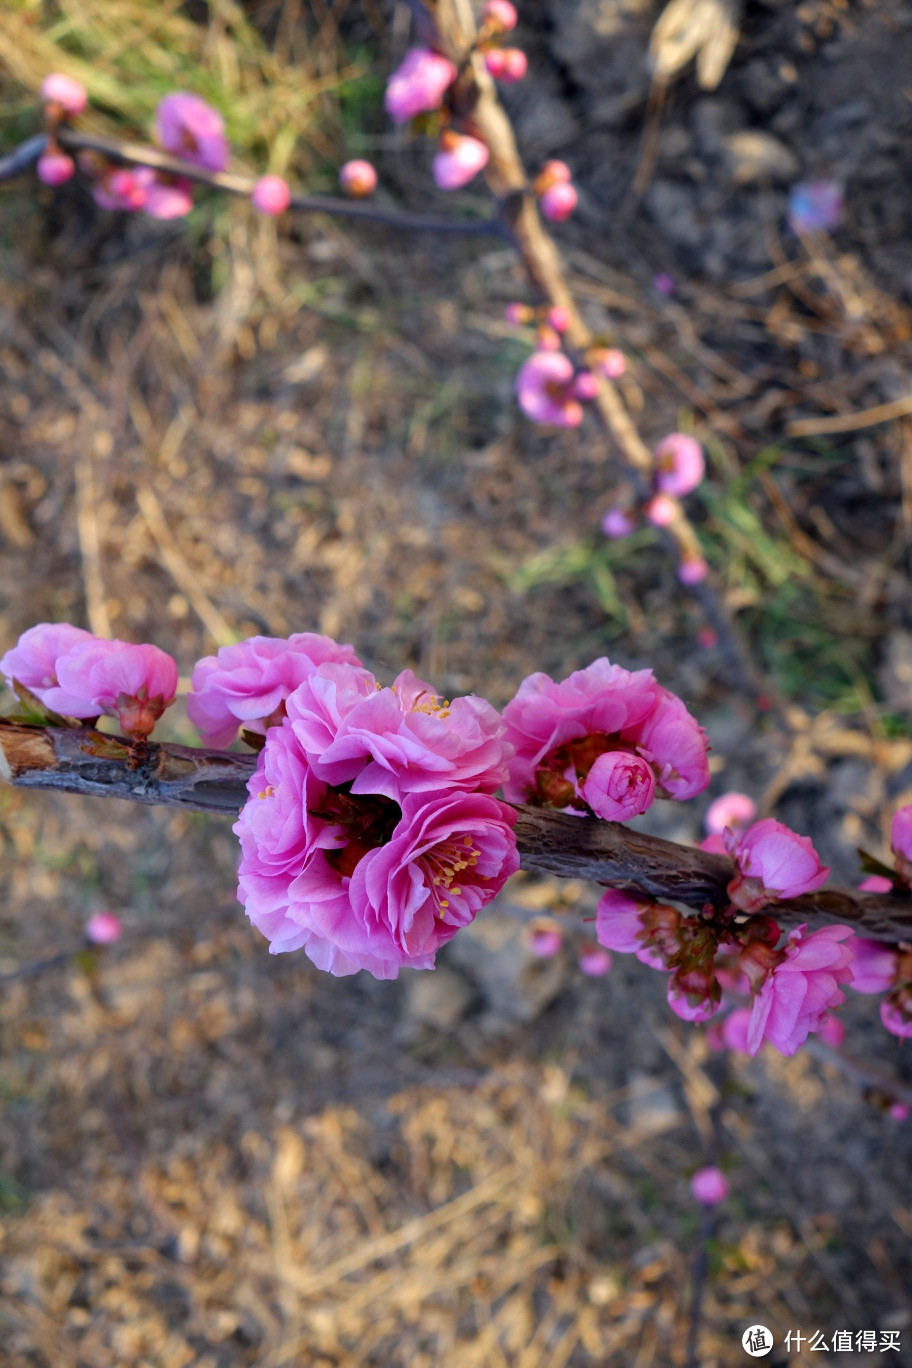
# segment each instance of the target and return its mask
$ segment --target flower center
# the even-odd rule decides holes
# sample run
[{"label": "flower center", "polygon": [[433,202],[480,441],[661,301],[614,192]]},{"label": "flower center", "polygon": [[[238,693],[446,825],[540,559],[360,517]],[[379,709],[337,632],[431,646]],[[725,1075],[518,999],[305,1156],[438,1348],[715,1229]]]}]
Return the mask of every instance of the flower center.
[{"label": "flower center", "polygon": [[350,877],[361,858],[371,850],[388,843],[402,816],[400,806],[392,800],[382,796],[368,795],[351,796],[346,787],[328,790],[321,807],[313,815],[344,829],[344,838],[338,848],[326,852],[326,860],[341,876]]},{"label": "flower center", "polygon": [[423,870],[428,880],[428,887],[438,904],[438,915],[443,916],[450,905],[447,893],[456,898],[462,894],[459,878],[463,871],[474,869],[480,854],[471,835],[467,834],[461,836],[453,835],[442,841],[421,856],[417,862]]}]

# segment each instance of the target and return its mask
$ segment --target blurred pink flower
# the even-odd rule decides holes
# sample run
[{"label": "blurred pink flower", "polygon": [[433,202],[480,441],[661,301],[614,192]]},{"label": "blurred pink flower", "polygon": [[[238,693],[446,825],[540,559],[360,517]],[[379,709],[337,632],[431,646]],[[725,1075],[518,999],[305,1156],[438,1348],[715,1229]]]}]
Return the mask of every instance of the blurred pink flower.
[{"label": "blurred pink flower", "polygon": [[15,679],[44,703],[46,692],[58,685],[57,666],[59,659],[76,647],[95,641],[91,633],[67,623],[40,623],[24,631],[15,646],[6,652],[0,661],[0,669],[11,688]]},{"label": "blurred pink flower", "polygon": [[912,875],[912,805],[907,805],[898,809],[893,817],[891,825],[891,848],[897,859],[897,868],[907,881]]},{"label": "blurred pink flower", "polygon": [[885,876],[875,874],[867,877],[858,884],[859,891],[879,893],[890,893],[894,886],[893,881]]},{"label": "blurred pink flower", "polygon": [[365,198],[371,195],[376,190],[378,179],[376,170],[370,162],[362,159],[355,159],[347,162],[342,166],[339,172],[339,183],[346,194],[353,198]]},{"label": "blurred pink flower", "polygon": [[439,149],[433,157],[432,170],[434,180],[439,189],[450,190],[459,189],[471,180],[482,170],[489,160],[489,151],[485,143],[474,137],[447,130],[441,136]]},{"label": "blurred pink flower", "polygon": [[572,174],[570,168],[564,161],[553,159],[544,164],[535,180],[535,187],[540,194],[549,184],[566,183],[571,182]]},{"label": "blurred pink flower", "polygon": [[515,27],[518,21],[517,10],[510,0],[486,0],[483,12],[484,18],[491,22],[502,32],[509,31]]},{"label": "blurred pink flower", "polygon": [[616,348],[607,348],[602,351],[598,358],[598,367],[609,380],[616,380],[625,374],[627,367],[626,357],[623,352]]},{"label": "blurred pink flower", "polygon": [[521,326],[527,324],[532,321],[533,313],[532,309],[528,306],[517,302],[510,302],[505,309],[505,318],[507,322],[515,326]]},{"label": "blurred pink flower", "polygon": [[657,685],[657,700],[653,709],[640,726],[636,726],[632,737],[640,753],[652,762],[655,771],[659,795],[683,801],[703,792],[710,782],[707,734],[689,712],[680,698]]},{"label": "blurred pink flower", "polygon": [[75,173],[75,164],[70,156],[57,149],[45,152],[38,158],[36,169],[38,177],[44,184],[53,187],[59,186],[72,178]]},{"label": "blurred pink flower", "polygon": [[[486,55],[486,64],[492,75],[507,83],[517,82],[526,76],[528,68],[528,60],[525,52],[521,49],[512,47],[494,50]],[[494,64],[500,69],[496,71],[491,70],[489,59],[495,55],[502,60]]]},{"label": "blurred pink flower", "polygon": [[705,990],[689,991],[680,981],[680,975],[676,972],[669,981],[666,995],[669,1007],[682,1020],[699,1024],[706,1022],[716,1015],[723,1006],[717,987],[714,994],[711,990],[711,986],[708,982]]},{"label": "blurred pink flower", "polygon": [[673,295],[676,288],[674,279],[669,273],[661,272],[655,275],[652,280],[652,284],[656,292],[667,297]]},{"label": "blurred pink flower", "polygon": [[104,713],[116,719],[126,735],[139,739],[148,737],[158,719],[175,698],[178,681],[177,665],[172,657],[153,645],[93,638],[88,644],[79,644],[58,659],[56,664],[58,685],[45,691],[45,703],[55,711],[74,718],[94,718]]},{"label": "blurred pink flower", "polygon": [[595,377],[591,371],[579,371],[575,377],[573,387],[573,396],[581,401],[588,402],[594,400],[598,392],[598,385]]},{"label": "blurred pink flower", "polygon": [[756,912],[771,900],[793,898],[820,888],[826,881],[830,871],[820,861],[810,839],[796,833],[771,817],[752,825],[740,834],[728,830],[724,836],[727,850],[738,865],[740,871],[728,886],[728,895],[733,903],[744,911]]},{"label": "blurred pink flower", "polygon": [[730,1186],[725,1176],[719,1168],[714,1166],[707,1166],[696,1171],[692,1176],[690,1185],[692,1194],[697,1201],[706,1206],[713,1206],[722,1202],[729,1196]]},{"label": "blurred pink flower", "polygon": [[122,935],[123,927],[120,918],[113,913],[101,911],[94,914],[88,919],[85,929],[86,938],[94,945],[107,945],[115,943]]},{"label": "blurred pink flower", "polygon": [[737,1008],[728,1014],[722,1023],[722,1034],[725,1045],[731,1050],[737,1053],[749,1054],[748,1045],[748,1036],[751,1014],[750,1007]]},{"label": "blurred pink flower", "polygon": [[61,73],[51,73],[43,79],[40,89],[41,98],[45,102],[57,105],[64,116],[72,118],[77,116],[85,110],[88,100],[86,89],[78,80]]},{"label": "blurred pink flower", "polygon": [[684,433],[674,432],[662,439],[655,449],[656,465],[655,487],[662,493],[681,498],[693,491],[703,479],[705,472],[705,463],[701,445],[692,437]]},{"label": "blurred pink flower", "polygon": [[629,511],[620,507],[613,507],[608,510],[602,518],[601,527],[604,534],[609,538],[616,539],[630,535],[636,528],[635,520]]},{"label": "blurred pink flower", "polygon": [[832,1014],[827,1014],[823,1019],[816,1032],[824,1043],[835,1049],[840,1048],[844,1042],[847,1029],[839,1018]]},{"label": "blurred pink flower", "polygon": [[540,198],[540,206],[543,216],[551,221],[563,221],[569,218],[576,208],[578,203],[578,194],[571,182],[558,182],[545,189]]},{"label": "blurred pink flower", "polygon": [[562,306],[552,306],[547,313],[547,322],[557,333],[564,333],[570,325],[571,318],[569,309]]},{"label": "blurred pink flower", "polygon": [[361,665],[352,646],[339,644],[328,637],[313,633],[296,633],[287,638],[257,636],[219,649],[217,656],[203,657],[194,668],[187,703],[188,716],[199,732],[205,745],[218,748],[226,747],[234,741],[241,727],[259,733],[282,720],[286,698],[323,663],[332,662]]},{"label": "blurred pink flower", "polygon": [[682,560],[677,571],[677,577],[682,584],[691,586],[701,582],[706,578],[709,570],[707,562],[701,556]]},{"label": "blurred pink flower", "polygon": [[224,131],[224,122],[221,115],[198,96],[187,92],[173,92],[162,99],[156,110],[156,129],[158,140],[166,151],[186,161],[210,171],[219,172],[226,168],[230,154]]},{"label": "blurred pink flower", "polygon": [[770,970],[753,1000],[747,1040],[748,1052],[755,1055],[765,1039],[783,1055],[792,1055],[811,1032],[819,1030],[828,1012],[845,1001],[841,986],[852,982],[852,946],[839,943],[852,939],[852,927],[834,924],[807,935],[804,924],[789,934],[784,949],[784,958]]},{"label": "blurred pink flower", "polygon": [[656,785],[652,769],[646,761],[636,754],[620,750],[604,752],[594,762],[580,788],[580,794],[596,816],[606,820],[623,822],[646,811],[654,801]]},{"label": "blurred pink flower", "polygon": [[441,54],[426,48],[413,48],[408,52],[400,65],[391,75],[385,92],[385,107],[391,118],[398,123],[407,122],[418,114],[439,108],[446,92],[457,76],[457,67]]},{"label": "blurred pink flower", "polygon": [[161,178],[156,176],[149,182],[142,208],[145,213],[158,220],[168,221],[184,216],[190,212],[193,206],[191,182],[183,178]]},{"label": "blurred pink flower", "polygon": [[677,505],[672,497],[662,492],[653,496],[646,505],[644,510],[647,520],[654,526],[660,528],[666,528],[674,522],[677,515]]},{"label": "blurred pink flower", "polygon": [[707,832],[711,834],[721,834],[727,826],[735,830],[745,827],[752,822],[757,813],[756,804],[748,795],[735,791],[728,791],[716,798],[709,806],[705,815],[704,821]]},{"label": "blurred pink flower", "polygon": [[269,216],[278,216],[287,210],[291,199],[289,186],[283,178],[276,175],[266,175],[257,180],[251,193],[251,201],[257,210]]},{"label": "blurred pink flower", "polygon": [[549,921],[534,922],[528,929],[527,942],[529,950],[535,957],[545,959],[554,957],[561,952],[563,944],[563,935],[559,926]]},{"label": "blurred pink flower", "polygon": [[580,402],[572,395],[575,376],[573,364],[563,352],[536,350],[524,363],[516,377],[516,391],[519,404],[524,413],[533,421],[541,424],[575,428],[581,423],[583,414]]},{"label": "blurred pink flower", "polygon": [[888,1032],[900,1038],[912,1038],[912,999],[907,991],[900,990],[900,992],[891,994],[880,1004],[880,1013],[882,1024]]},{"label": "blurred pink flower", "polygon": [[607,950],[594,945],[583,946],[578,959],[578,966],[581,972],[588,977],[597,978],[605,976],[610,970],[612,965],[612,959]]},{"label": "blurred pink flower", "polygon": [[854,953],[852,986],[857,992],[877,994],[887,992],[895,983],[898,965],[897,951],[886,942],[854,936],[848,945]]},{"label": "blurred pink flower", "polygon": [[127,168],[121,167],[111,169],[103,173],[92,189],[92,197],[101,208],[112,211],[136,212],[144,207],[150,187],[155,182],[155,174],[151,168],[143,167]]}]

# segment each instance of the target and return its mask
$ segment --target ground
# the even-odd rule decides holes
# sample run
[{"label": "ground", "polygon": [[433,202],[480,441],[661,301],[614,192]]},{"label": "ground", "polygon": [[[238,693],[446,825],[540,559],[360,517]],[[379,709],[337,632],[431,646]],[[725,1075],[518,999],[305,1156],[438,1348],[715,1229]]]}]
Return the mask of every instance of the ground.
[{"label": "ground", "polygon": [[[912,489],[910,166],[912,19],[902,3],[744,3],[734,58],[715,92],[701,91],[689,67],[657,98],[645,58],[660,4],[641,0],[526,0],[519,34],[534,75],[505,93],[528,164],[563,155],[581,189],[579,216],[556,229],[588,320],[631,357],[625,391],[648,441],[682,425],[705,441],[711,473],[691,502],[723,602],[770,704],[758,712],[652,531],[608,544],[598,524],[624,476],[592,424],[564,435],[534,430],[514,408],[512,384],[530,339],[502,320],[505,302],[532,297],[503,243],[401,235],[315,219],[275,226],[204,195],[186,225],[100,213],[80,182],[53,194],[27,178],[2,188],[0,354],[10,396],[0,419],[1,643],[40,619],[65,619],[169,649],[183,668],[235,636],[317,629],[351,642],[382,678],[410,665],[446,692],[475,691],[502,705],[532,669],[561,675],[605,653],[628,667],[652,665],[710,729],[714,793],[740,786],[814,841],[840,881],[857,880],[857,844],[882,854],[888,813],[912,796],[912,612],[907,568]],[[880,1362],[912,1363],[912,1164],[907,1129],[875,1104],[912,1089],[908,1052],[880,1029],[871,1000],[848,1002],[845,1051],[724,1060],[668,1013],[658,976],[626,963],[591,981],[574,964],[598,890],[520,877],[496,909],[442,954],[440,971],[388,984],[323,977],[298,956],[271,957],[234,902],[235,841],[224,822],[4,788],[0,1168],[0,1359],[24,1367],[345,1365],[546,1368],[687,1363],[695,1281],[704,1287],[696,1364],[741,1366],[743,1328],[765,1323],[778,1339],[769,1363],[821,1363],[825,1355],[781,1349],[784,1334],[899,1329],[903,1351]],[[382,5],[247,4],[245,13],[201,4],[160,12],[111,2],[61,7],[53,30],[24,2],[0,20],[0,81],[10,120],[1,151],[34,130],[36,88],[57,42],[99,82],[95,130],[137,135],[168,82],[222,97],[240,167],[270,166],[325,190],[342,149],[378,159],[386,204],[428,207],[427,148],[387,130],[377,82],[405,45],[405,25]],[[786,227],[787,188],[800,177],[844,183],[846,219],[834,236],[803,244]],[[726,1167],[733,1197],[708,1220],[693,1206],[687,1179],[709,1160]],[[569,932],[563,960],[534,961],[523,934],[533,915],[555,915]],[[118,910],[127,932],[109,951],[85,952],[81,929],[97,908]],[[703,803],[664,807],[655,828],[680,840],[700,839]],[[279,145],[278,100],[298,142]],[[165,735],[193,741],[178,709]],[[486,213],[483,189],[460,201]]]}]

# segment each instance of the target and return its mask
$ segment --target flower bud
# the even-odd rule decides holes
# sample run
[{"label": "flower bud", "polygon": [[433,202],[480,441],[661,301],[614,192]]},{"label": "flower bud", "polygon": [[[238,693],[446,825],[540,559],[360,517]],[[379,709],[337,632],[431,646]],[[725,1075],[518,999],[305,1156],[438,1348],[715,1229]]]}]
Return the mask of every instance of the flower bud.
[{"label": "flower bud", "polygon": [[619,507],[613,507],[608,510],[603,517],[601,524],[602,530],[607,537],[614,539],[625,537],[634,531],[636,526],[634,519],[628,511]]},{"label": "flower bud", "polygon": [[692,492],[704,478],[705,462],[700,444],[692,437],[684,433],[671,433],[662,440],[655,449],[656,465],[655,483],[659,491],[680,498]]},{"label": "flower bud", "polygon": [[578,961],[578,967],[585,976],[596,978],[604,976],[610,971],[612,964],[612,958],[608,951],[597,945],[586,945],[581,952]]},{"label": "flower bud", "polygon": [[38,160],[36,169],[39,178],[44,184],[54,187],[58,186],[71,179],[75,172],[75,165],[71,157],[58,149],[44,153]]},{"label": "flower bud", "polygon": [[364,198],[373,194],[376,189],[378,181],[377,172],[371,163],[362,159],[355,159],[344,164],[339,173],[339,183],[346,194],[353,198]]},{"label": "flower bud", "polygon": [[707,562],[701,557],[695,557],[682,560],[677,571],[677,577],[682,584],[690,586],[700,583],[707,577],[709,570]]},{"label": "flower bud", "polygon": [[664,528],[670,526],[675,520],[677,512],[676,504],[670,496],[663,494],[656,494],[647,504],[644,511],[648,521],[658,528]]},{"label": "flower bud", "polygon": [[730,1188],[728,1181],[720,1169],[714,1166],[707,1166],[696,1171],[691,1180],[691,1191],[695,1199],[704,1206],[714,1206],[725,1200],[729,1196]]},{"label": "flower bud", "polygon": [[42,100],[47,104],[57,105],[62,117],[73,118],[82,113],[88,104],[87,92],[82,84],[73,78],[61,73],[51,73],[42,80],[40,91]]},{"label": "flower bud", "polygon": [[727,826],[735,830],[746,827],[753,821],[756,815],[756,805],[749,796],[735,791],[731,791],[722,794],[709,805],[704,818],[705,826],[708,833],[722,833]]},{"label": "flower bud", "polygon": [[546,318],[547,324],[558,333],[563,334],[570,325],[571,319],[570,312],[566,307],[560,306],[552,306],[547,313]]},{"label": "flower bud", "polygon": [[515,28],[518,21],[518,16],[515,6],[508,0],[486,0],[483,12],[484,19],[497,31],[504,32],[510,31]]},{"label": "flower bud", "polygon": [[278,216],[288,208],[291,199],[289,187],[283,178],[273,175],[268,175],[259,179],[254,186],[251,195],[253,206],[262,213],[271,216]]},{"label": "flower bud", "polygon": [[545,190],[540,199],[541,213],[550,221],[563,221],[570,217],[578,203],[578,195],[576,189],[568,182],[562,182],[551,186]]},{"label": "flower bud", "polygon": [[477,138],[447,130],[441,137],[439,149],[433,158],[432,171],[435,182],[441,190],[454,190],[462,187],[475,177],[486,165],[490,155],[486,144]]},{"label": "flower bud", "polygon": [[563,943],[563,936],[560,926],[551,918],[540,918],[533,922],[528,929],[527,938],[527,944],[531,954],[538,958],[546,959],[555,957],[561,951]]},{"label": "flower bud", "polygon": [[500,49],[503,60],[503,66],[498,78],[507,83],[514,83],[524,78],[528,69],[528,60],[525,52],[520,48],[511,48]]},{"label": "flower bud", "polygon": [[626,821],[645,812],[653,803],[656,788],[655,777],[649,764],[641,757],[628,751],[617,750],[605,752],[595,761],[581,787],[582,796],[596,816],[613,821]]},{"label": "flower bud", "polygon": [[122,934],[123,928],[120,918],[110,912],[101,911],[92,915],[86,924],[85,933],[88,940],[95,945],[107,945],[115,943]]}]

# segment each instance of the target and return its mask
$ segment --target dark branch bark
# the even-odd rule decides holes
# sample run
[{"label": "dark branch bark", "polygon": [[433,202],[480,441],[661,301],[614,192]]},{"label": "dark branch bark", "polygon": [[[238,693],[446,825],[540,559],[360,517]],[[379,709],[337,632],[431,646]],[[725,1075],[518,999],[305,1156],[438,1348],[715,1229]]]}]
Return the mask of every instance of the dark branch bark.
[{"label": "dark branch bark", "polygon": [[[46,728],[0,720],[0,777],[17,786],[117,798],[234,818],[246,800],[246,785],[256,766],[256,756],[150,742],[143,752],[131,751],[128,742],[85,728]],[[524,870],[583,879],[660,900],[673,901],[695,909],[727,906],[726,887],[735,869],[729,858],[670,842],[620,825],[531,807],[517,808],[516,835]],[[769,907],[779,924],[846,922],[860,934],[892,942],[912,939],[912,898],[902,895],[859,894],[849,889],[829,888]]]}]

